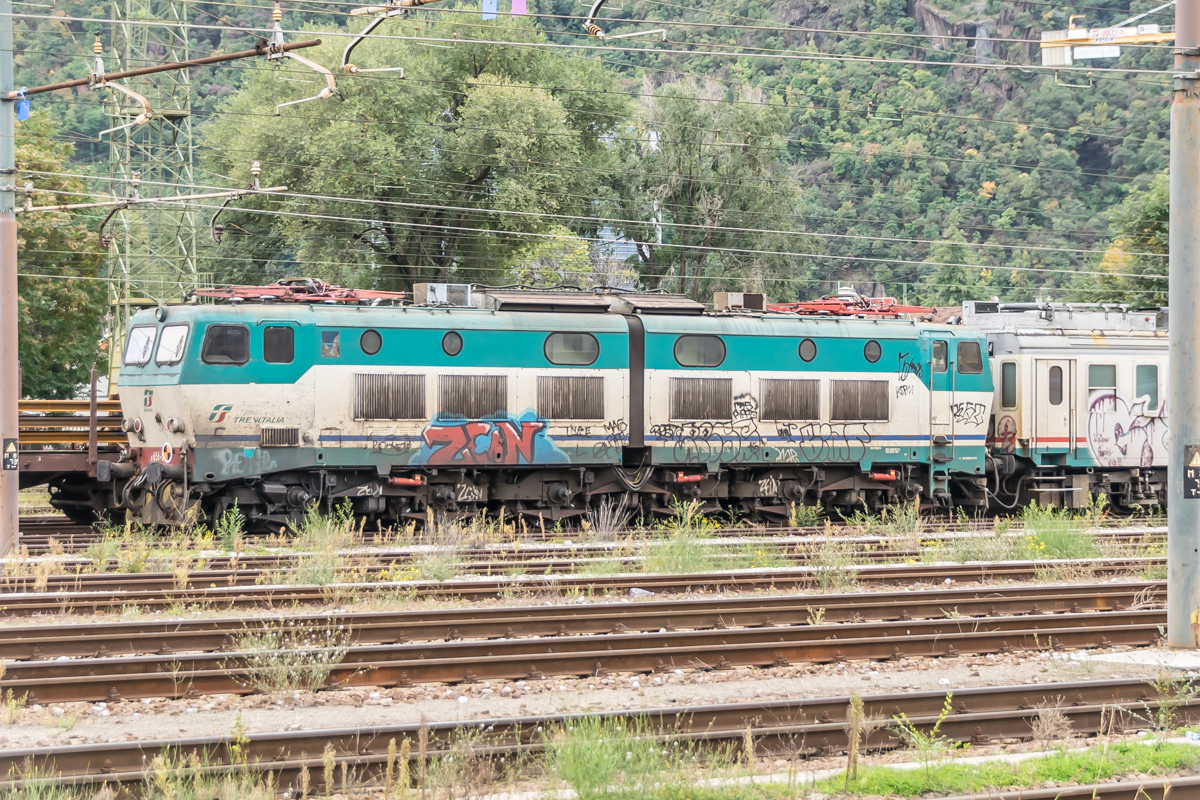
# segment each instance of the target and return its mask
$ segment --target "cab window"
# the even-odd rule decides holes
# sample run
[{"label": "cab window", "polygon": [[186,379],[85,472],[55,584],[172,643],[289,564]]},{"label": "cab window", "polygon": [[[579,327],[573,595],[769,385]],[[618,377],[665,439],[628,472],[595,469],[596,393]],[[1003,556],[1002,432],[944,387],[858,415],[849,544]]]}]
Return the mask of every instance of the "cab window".
[{"label": "cab window", "polygon": [[933,341],[932,354],[932,369],[934,373],[945,373],[948,368],[948,345],[946,341],[940,340]]},{"label": "cab window", "polygon": [[1146,412],[1158,409],[1159,403],[1158,365],[1150,365],[1137,365],[1135,373],[1136,381],[1136,398],[1148,397],[1145,407]]},{"label": "cab window", "polygon": [[957,371],[961,374],[981,374],[983,370],[983,363],[979,341],[958,341],[957,346]]},{"label": "cab window", "polygon": [[207,364],[228,365],[242,365],[249,361],[249,329],[243,325],[210,325],[207,330],[202,351],[202,361]]},{"label": "cab window", "polygon": [[123,364],[129,366],[143,366],[148,363],[152,352],[157,330],[156,325],[134,327],[129,334]]},{"label": "cab window", "polygon": [[340,358],[340,332],[327,330],[321,332],[321,356],[327,358]]},{"label": "cab window", "polygon": [[269,326],[264,328],[263,339],[263,358],[266,363],[292,363],[294,359],[294,332],[291,327],[283,326]]},{"label": "cab window", "polygon": [[155,357],[155,364],[160,365],[171,365],[179,363],[183,359],[188,330],[188,325],[179,324],[177,325],[168,325],[163,327]]}]

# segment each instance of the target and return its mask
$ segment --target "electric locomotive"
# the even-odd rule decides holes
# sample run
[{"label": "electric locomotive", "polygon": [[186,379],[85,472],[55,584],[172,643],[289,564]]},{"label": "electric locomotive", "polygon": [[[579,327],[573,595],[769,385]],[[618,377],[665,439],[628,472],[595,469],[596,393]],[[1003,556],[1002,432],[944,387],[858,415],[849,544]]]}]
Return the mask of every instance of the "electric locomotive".
[{"label": "electric locomotive", "polygon": [[243,293],[228,303],[175,306],[141,312],[132,319],[118,385],[129,441],[127,456],[98,475],[103,505],[142,522],[176,525],[198,514],[211,519],[236,503],[251,525],[279,530],[312,503],[352,503],[356,513],[375,523],[489,512],[553,520],[579,516],[607,501],[652,515],[689,501],[768,518],[785,518],[793,504],[819,505],[831,513],[919,499],[924,506],[986,508],[989,475],[996,472],[987,441],[993,386],[987,339],[980,330],[873,313],[804,314],[769,310],[760,295],[722,294],[712,311],[682,296],[625,292],[516,291],[433,284],[419,286],[415,303],[389,306],[384,296],[335,296],[311,281],[308,303],[281,302],[279,293]]}]

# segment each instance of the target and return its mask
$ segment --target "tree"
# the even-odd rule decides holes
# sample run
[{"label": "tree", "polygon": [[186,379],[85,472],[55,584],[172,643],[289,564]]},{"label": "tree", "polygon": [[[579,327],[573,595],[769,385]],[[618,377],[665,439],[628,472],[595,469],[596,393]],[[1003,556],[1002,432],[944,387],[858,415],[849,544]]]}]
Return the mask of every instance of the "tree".
[{"label": "tree", "polygon": [[1157,175],[1146,190],[1133,194],[1111,212],[1113,239],[1098,264],[1098,270],[1109,274],[1098,276],[1081,276],[1073,285],[1074,297],[1080,301],[1122,303],[1138,306],[1167,305],[1168,295],[1169,213],[1169,177],[1166,173]]},{"label": "tree", "polygon": [[[286,184],[301,192],[356,200],[251,197],[240,205],[284,214],[252,214],[229,209],[220,257],[233,260],[217,280],[253,280],[279,273],[278,264],[299,260],[305,272],[346,284],[406,288],[418,281],[445,280],[496,283],[503,279],[510,258],[536,241],[530,235],[568,224],[576,235],[595,236],[595,227],[572,223],[571,216],[595,216],[594,201],[612,193],[603,187],[613,158],[613,140],[626,123],[628,105],[615,80],[597,61],[560,55],[551,50],[459,43],[451,47],[430,47],[388,38],[367,40],[353,53],[356,63],[405,67],[405,80],[391,75],[339,76],[339,99],[291,107],[278,118],[267,113],[271,103],[301,95],[300,90],[265,69],[230,99],[204,131],[210,170],[246,181],[249,160],[261,160],[266,181]],[[542,39],[527,20],[492,22],[488,36],[494,39]],[[309,55],[325,64],[338,60],[342,43],[339,39]],[[428,20],[396,20],[388,33],[408,35]]]},{"label": "tree", "polygon": [[[68,399],[76,396],[101,353],[101,321],[105,311],[106,293],[96,279],[102,256],[90,218],[81,213],[59,212],[21,213],[18,230],[19,295],[18,310],[20,333],[18,344],[23,396],[44,399]],[[45,115],[36,114],[16,127],[17,169],[45,173],[69,173],[72,145],[53,138],[54,127]],[[39,205],[87,202],[82,176],[34,174],[33,204]]]},{"label": "tree", "polygon": [[642,278],[656,288],[666,280],[699,299],[702,279],[709,290],[727,283],[738,287],[761,288],[769,276],[792,281],[806,273],[802,262],[783,254],[804,248],[804,237],[736,229],[794,230],[799,193],[794,177],[781,159],[789,111],[782,102],[769,102],[761,90],[749,89],[735,97],[727,97],[722,87],[712,82],[701,83],[689,78],[655,87],[646,82],[638,116],[640,146],[636,154],[638,165],[629,171],[641,179],[630,193],[641,198],[642,224],[636,231]]}]

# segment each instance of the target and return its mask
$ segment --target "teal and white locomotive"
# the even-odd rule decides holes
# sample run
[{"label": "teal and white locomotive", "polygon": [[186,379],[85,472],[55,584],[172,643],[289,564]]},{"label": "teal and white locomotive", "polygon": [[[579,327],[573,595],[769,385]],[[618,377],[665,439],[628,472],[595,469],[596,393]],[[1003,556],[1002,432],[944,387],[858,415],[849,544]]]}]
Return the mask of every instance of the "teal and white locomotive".
[{"label": "teal and white locomotive", "polygon": [[765,518],[784,519],[793,505],[819,505],[830,513],[921,499],[922,506],[985,510],[997,490],[1019,493],[1043,485],[1011,476],[1033,468],[1016,448],[998,447],[992,412],[994,388],[988,334],[979,328],[904,319],[895,306],[842,297],[838,303],[766,307],[760,295],[721,294],[711,310],[681,296],[626,292],[516,291],[441,284],[419,285],[413,304],[380,293],[338,292],[318,281],[226,292],[228,302],[165,307],[136,314],[128,334],[118,387],[130,445],[122,462],[100,468],[99,490],[74,511],[121,511],[140,521],[173,524],[198,511],[210,519],[235,503],[253,526],[280,528],[310,505],[352,502],[355,512],[373,523],[498,512],[551,520],[583,515],[607,501],[652,515],[691,500]]}]

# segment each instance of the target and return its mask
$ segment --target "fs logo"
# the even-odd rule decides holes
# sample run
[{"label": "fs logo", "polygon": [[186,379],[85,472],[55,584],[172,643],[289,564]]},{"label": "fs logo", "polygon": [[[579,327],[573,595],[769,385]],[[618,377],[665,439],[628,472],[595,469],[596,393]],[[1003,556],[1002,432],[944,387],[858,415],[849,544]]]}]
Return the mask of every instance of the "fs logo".
[{"label": "fs logo", "polygon": [[225,404],[214,406],[213,410],[209,418],[209,422],[219,423],[224,421],[227,417],[228,413],[232,411],[232,405]]},{"label": "fs logo", "polygon": [[143,408],[148,409],[152,407],[153,399],[153,389],[145,389],[143,395]]}]

